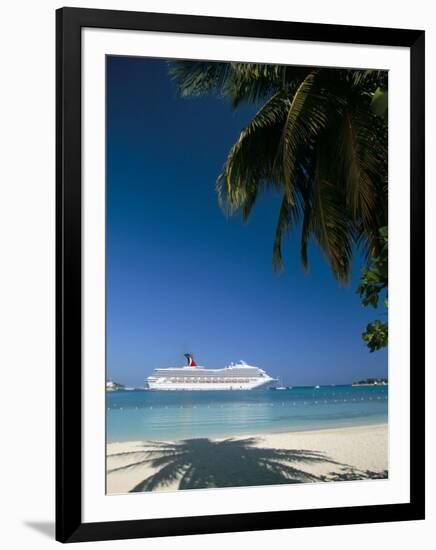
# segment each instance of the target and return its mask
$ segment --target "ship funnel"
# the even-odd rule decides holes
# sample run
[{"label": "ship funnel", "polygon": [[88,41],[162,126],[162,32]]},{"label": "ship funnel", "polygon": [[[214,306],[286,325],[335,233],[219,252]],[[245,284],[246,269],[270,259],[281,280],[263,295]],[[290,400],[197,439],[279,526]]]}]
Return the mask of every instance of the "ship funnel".
[{"label": "ship funnel", "polygon": [[188,353],[187,353],[183,355],[187,360],[187,366],[193,367],[197,366],[197,365],[194,359],[192,354]]}]

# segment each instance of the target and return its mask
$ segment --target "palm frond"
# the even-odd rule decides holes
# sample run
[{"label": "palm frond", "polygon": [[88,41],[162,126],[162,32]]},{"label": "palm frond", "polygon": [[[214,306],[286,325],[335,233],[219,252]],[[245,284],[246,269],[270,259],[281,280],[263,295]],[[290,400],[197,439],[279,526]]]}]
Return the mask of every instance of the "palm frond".
[{"label": "palm frond", "polygon": [[324,102],[322,97],[314,93],[314,87],[317,71],[311,71],[304,79],[296,89],[289,107],[281,136],[281,140],[279,148],[279,153],[281,157],[283,179],[286,197],[290,204],[294,203],[293,190],[293,180],[295,176],[295,167],[298,157],[298,153],[302,147],[307,147],[316,135],[324,128],[326,121],[326,114],[324,108]]},{"label": "palm frond", "polygon": [[312,229],[313,207],[312,201],[306,199],[304,203],[303,219],[302,222],[300,244],[300,256],[303,267],[305,271],[308,271],[310,266],[309,262],[308,251],[308,244],[311,237]]},{"label": "palm frond", "polygon": [[356,70],[347,71],[352,85],[359,88],[359,92],[363,92],[373,93],[377,88],[381,88],[382,90],[386,90],[388,85],[388,71],[384,70]]},{"label": "palm frond", "polygon": [[221,97],[226,97],[230,99],[234,107],[238,105],[243,101],[256,102],[267,99],[279,89],[284,79],[285,71],[285,66],[247,63],[224,63],[208,61],[170,61],[169,66],[169,73],[176,85],[178,93],[182,96],[195,96],[213,93]]},{"label": "palm frond", "polygon": [[298,206],[290,204],[286,196],[284,196],[282,200],[277,221],[273,249],[273,268],[281,273],[284,268],[282,253],[282,243],[285,233],[291,229],[294,224],[298,221],[299,215]]},{"label": "palm frond", "polygon": [[325,155],[325,150],[319,149],[317,153],[314,179],[312,189],[312,209],[309,220],[310,224],[306,231],[311,231],[316,241],[329,262],[334,273],[338,280],[344,283],[349,280],[352,254],[352,230],[349,218],[346,210],[343,189],[328,177],[332,174],[331,159]]},{"label": "palm frond", "polygon": [[342,131],[339,137],[339,158],[342,165],[343,175],[346,187],[347,203],[353,219],[357,225],[361,222],[364,229],[377,232],[380,220],[380,211],[377,207],[380,199],[378,188],[387,171],[387,140],[380,125],[380,120],[367,109],[355,107],[351,113],[350,109],[345,110]]},{"label": "palm frond", "polygon": [[221,94],[230,75],[231,67],[229,63],[224,63],[204,61],[182,61],[169,61],[169,73],[176,85],[179,95],[183,97],[196,96],[212,92]]},{"label": "palm frond", "polygon": [[243,102],[250,102],[257,103],[268,99],[277,92],[288,88],[298,82],[307,74],[307,68],[279,65],[248,63],[225,63],[209,61],[191,61],[187,60],[179,61],[174,60],[169,62],[169,73],[176,85],[178,93],[182,96],[195,96],[213,93],[219,96],[229,98],[234,108]]},{"label": "palm frond", "polygon": [[249,216],[259,191],[259,186],[277,183],[274,179],[273,166],[276,152],[279,133],[279,129],[283,123],[284,107],[287,101],[281,94],[277,93],[262,107],[245,128],[241,132],[238,139],[229,152],[224,168],[217,181],[217,190],[220,202],[231,213],[242,207],[245,220]]}]

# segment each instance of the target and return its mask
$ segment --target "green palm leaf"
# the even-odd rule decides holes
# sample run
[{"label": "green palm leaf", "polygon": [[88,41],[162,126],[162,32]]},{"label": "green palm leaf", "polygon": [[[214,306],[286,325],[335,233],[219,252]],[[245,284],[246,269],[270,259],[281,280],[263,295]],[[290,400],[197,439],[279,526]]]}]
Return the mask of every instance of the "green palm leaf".
[{"label": "green palm leaf", "polygon": [[314,71],[309,73],[299,85],[293,95],[283,128],[281,137],[280,148],[278,152],[278,159],[280,154],[282,165],[284,186],[287,199],[290,204],[294,203],[293,190],[293,183],[296,161],[297,163],[298,153],[302,147],[308,146],[313,138],[322,130],[326,122],[326,117],[323,107],[323,99],[318,95],[313,94],[313,90],[316,77],[318,71]]},{"label": "green palm leaf", "polygon": [[241,132],[237,141],[231,148],[222,172],[217,181],[217,187],[220,203],[232,213],[242,207],[244,219],[248,218],[261,186],[278,182],[274,177],[274,159],[276,154],[278,138],[278,129],[283,124],[284,108],[288,101],[278,92],[260,109],[247,126]]}]

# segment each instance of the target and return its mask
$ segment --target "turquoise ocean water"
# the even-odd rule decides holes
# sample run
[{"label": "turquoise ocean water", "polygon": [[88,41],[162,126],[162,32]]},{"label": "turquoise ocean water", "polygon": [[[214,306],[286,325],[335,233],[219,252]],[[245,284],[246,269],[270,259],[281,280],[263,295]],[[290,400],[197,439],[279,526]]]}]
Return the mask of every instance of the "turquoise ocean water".
[{"label": "turquoise ocean water", "polygon": [[200,392],[175,391],[169,392],[157,392],[141,390],[108,392],[106,401],[107,411],[107,442],[137,440],[170,440],[200,437],[213,437],[285,431],[314,429],[372,424],[387,422],[388,410],[388,386],[356,387],[348,386],[322,386],[318,389],[311,387],[294,388],[287,390],[220,391]]}]

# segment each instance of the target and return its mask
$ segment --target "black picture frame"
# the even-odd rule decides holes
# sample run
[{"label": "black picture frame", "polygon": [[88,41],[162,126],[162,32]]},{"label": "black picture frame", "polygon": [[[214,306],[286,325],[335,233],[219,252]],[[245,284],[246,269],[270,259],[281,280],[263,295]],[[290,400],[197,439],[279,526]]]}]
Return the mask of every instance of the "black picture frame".
[{"label": "black picture frame", "polygon": [[[417,30],[395,29],[180,15],[72,8],[61,8],[56,13],[56,190],[56,229],[57,233],[56,256],[56,365],[56,540],[63,542],[71,542],[243,531],[315,526],[398,521],[424,519],[424,421],[425,407],[423,390],[424,376],[424,275],[424,104],[425,87],[424,81],[425,32]],[[191,517],[82,523],[82,483],[81,402],[80,398],[82,347],[82,274],[81,105],[81,31],[83,27],[262,38],[406,47],[410,49],[411,73],[410,83],[411,127],[410,143],[411,227],[410,241],[411,249],[411,314],[410,397],[411,401],[410,488],[410,502],[397,504]]]}]

